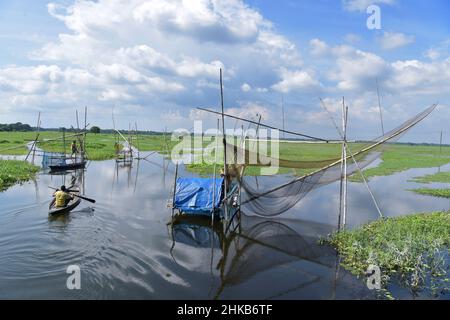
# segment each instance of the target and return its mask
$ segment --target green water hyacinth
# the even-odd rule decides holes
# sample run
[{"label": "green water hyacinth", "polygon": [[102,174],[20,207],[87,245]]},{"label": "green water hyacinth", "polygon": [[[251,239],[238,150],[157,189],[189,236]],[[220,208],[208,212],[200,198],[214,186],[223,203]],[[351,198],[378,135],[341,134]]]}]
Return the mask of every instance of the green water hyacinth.
[{"label": "green water hyacinth", "polygon": [[321,240],[323,244],[330,244],[339,252],[342,258],[342,265],[353,274],[359,276],[365,276],[368,265],[377,265],[381,270],[383,287],[381,291],[385,297],[392,298],[388,290],[390,282],[393,278],[409,289],[414,295],[425,290],[434,296],[450,289],[448,276],[449,264],[450,227],[450,211],[417,214],[400,217],[383,219],[369,223],[357,229],[339,232],[331,235],[326,239]]}]

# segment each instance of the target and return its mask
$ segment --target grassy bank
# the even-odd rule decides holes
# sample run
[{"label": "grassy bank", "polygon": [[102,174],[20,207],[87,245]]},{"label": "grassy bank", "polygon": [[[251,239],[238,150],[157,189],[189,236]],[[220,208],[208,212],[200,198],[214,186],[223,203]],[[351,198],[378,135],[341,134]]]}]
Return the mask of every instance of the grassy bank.
[{"label": "grassy bank", "polygon": [[17,183],[21,183],[29,180],[34,178],[36,174],[39,170],[39,168],[28,163],[24,161],[10,160],[0,160],[0,192],[5,190],[11,186]]},{"label": "grassy bank", "polygon": [[450,198],[450,189],[441,189],[423,188],[419,188],[417,189],[409,189],[409,191],[412,191],[419,194],[433,196],[435,197]]},{"label": "grassy bank", "polygon": [[435,293],[440,291],[449,289],[448,268],[448,253],[450,242],[450,212],[435,212],[424,214],[419,214],[376,221],[365,225],[358,229],[334,234],[322,242],[331,244],[341,254],[343,266],[357,276],[364,276],[369,265],[377,265],[381,269],[384,288],[389,284],[389,279],[394,277],[414,292],[426,289]]},{"label": "grassy bank", "polygon": [[[410,169],[415,168],[428,168],[441,166],[450,162],[450,147],[442,147],[442,154],[440,151],[439,146],[404,145],[394,144],[396,145],[390,145],[381,157],[382,162],[376,167],[364,170],[364,175],[368,178],[379,176],[385,176]],[[351,181],[358,182],[363,182],[359,172],[350,178]]]}]

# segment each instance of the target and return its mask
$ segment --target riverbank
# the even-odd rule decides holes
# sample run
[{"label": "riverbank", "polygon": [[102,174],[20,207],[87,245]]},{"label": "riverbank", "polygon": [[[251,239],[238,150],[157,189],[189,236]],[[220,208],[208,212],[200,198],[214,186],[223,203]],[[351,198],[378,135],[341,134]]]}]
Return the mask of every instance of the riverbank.
[{"label": "riverbank", "polygon": [[360,277],[365,277],[369,265],[376,265],[381,269],[382,292],[389,298],[393,298],[389,292],[389,286],[392,278],[399,282],[413,292],[427,291],[432,295],[437,295],[441,292],[449,292],[449,276],[448,272],[449,262],[448,256],[450,243],[450,211],[440,212],[424,213],[375,221],[367,224],[355,230],[350,230],[332,234],[329,238],[323,240],[322,243],[330,244],[338,251],[342,258],[342,265],[353,274]]},{"label": "riverbank", "polygon": [[27,181],[33,179],[39,170],[39,167],[30,164],[24,161],[12,160],[0,160],[0,192],[4,191],[13,185],[17,183],[22,183]]}]

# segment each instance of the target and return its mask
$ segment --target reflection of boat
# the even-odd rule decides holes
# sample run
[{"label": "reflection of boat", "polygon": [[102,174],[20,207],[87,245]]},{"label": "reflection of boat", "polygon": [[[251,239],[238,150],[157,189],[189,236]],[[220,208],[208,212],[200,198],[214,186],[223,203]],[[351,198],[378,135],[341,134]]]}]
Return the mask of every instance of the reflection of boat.
[{"label": "reflection of boat", "polygon": [[210,247],[212,242],[213,247],[221,247],[221,243],[224,241],[223,237],[224,237],[222,224],[219,220],[212,221],[209,217],[203,216],[175,215],[171,223],[173,241],[176,242],[196,247]]},{"label": "reflection of boat", "polygon": [[86,161],[68,163],[64,161],[64,162],[57,165],[50,165],[49,167],[51,171],[62,171],[73,170],[77,169],[84,168],[86,164]]},{"label": "reflection of boat", "polygon": [[55,199],[50,203],[49,210],[49,215],[54,216],[68,213],[74,209],[80,204],[81,200],[80,198],[76,197],[73,198],[68,204],[67,206],[63,207],[58,207],[60,208],[55,207]]}]

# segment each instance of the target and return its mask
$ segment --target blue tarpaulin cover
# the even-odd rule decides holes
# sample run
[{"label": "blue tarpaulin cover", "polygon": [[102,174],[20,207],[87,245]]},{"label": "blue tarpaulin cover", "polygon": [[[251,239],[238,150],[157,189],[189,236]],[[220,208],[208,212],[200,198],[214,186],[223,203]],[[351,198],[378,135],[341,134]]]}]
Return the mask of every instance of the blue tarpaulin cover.
[{"label": "blue tarpaulin cover", "polygon": [[[213,208],[213,200],[214,202],[214,208],[218,208],[220,204],[222,191],[223,177],[219,178],[177,178],[174,207],[185,213],[194,214],[210,214]],[[215,195],[212,194],[215,190]]]}]

